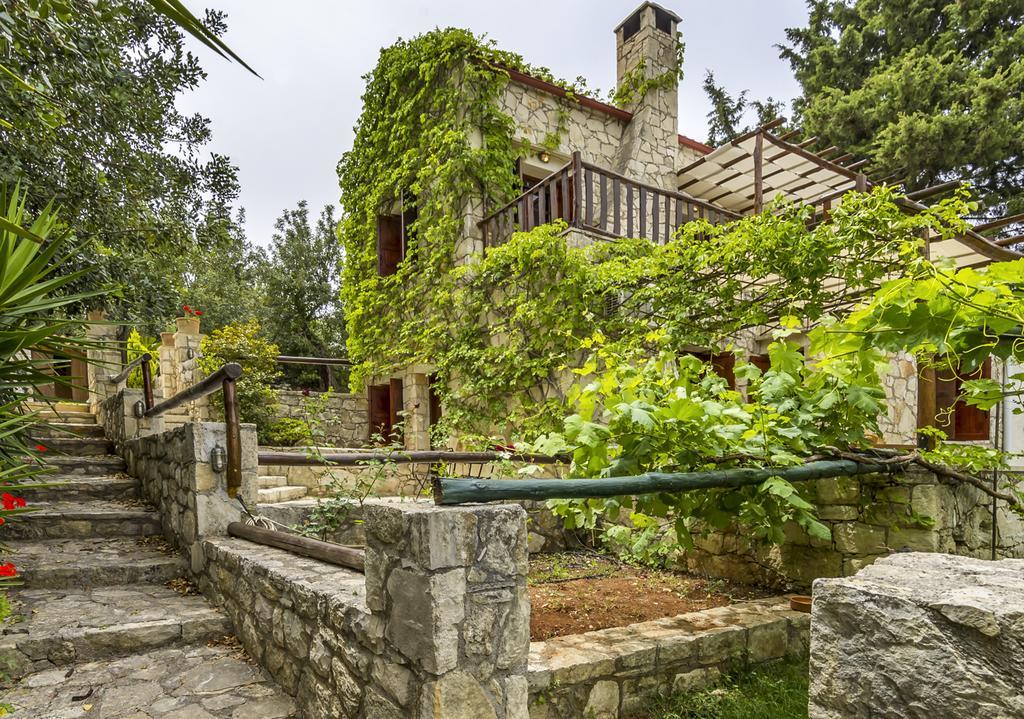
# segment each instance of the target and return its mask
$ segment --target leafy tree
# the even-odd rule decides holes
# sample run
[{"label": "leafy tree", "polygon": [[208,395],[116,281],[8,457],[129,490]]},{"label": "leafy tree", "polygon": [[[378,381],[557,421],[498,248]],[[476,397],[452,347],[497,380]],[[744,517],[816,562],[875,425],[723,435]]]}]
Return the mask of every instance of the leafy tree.
[{"label": "leafy tree", "polygon": [[[285,210],[278,219],[268,254],[259,271],[266,295],[266,313],[264,324],[268,337],[279,346],[283,354],[305,356],[344,357],[345,327],[339,296],[341,249],[334,233],[336,224],[333,205],[325,205],[314,227],[310,223],[307,203],[303,200],[293,209]],[[285,371],[292,380],[301,383],[311,383],[311,370],[286,366]]]},{"label": "leafy tree", "polygon": [[899,173],[914,189],[948,179],[968,179],[977,189],[989,212],[1024,211],[1024,6],[1017,0],[991,0],[983,2],[951,2],[947,0],[809,0],[809,21],[806,27],[787,29],[788,44],[780,48],[782,56],[790,62],[803,91],[793,106],[808,134],[873,160],[872,167],[883,174]]},{"label": "leafy tree", "polygon": [[742,124],[743,118],[748,114],[748,110],[752,108],[756,116],[756,126],[760,126],[780,116],[783,110],[783,103],[770,97],[763,101],[757,100],[747,101],[748,90],[744,90],[734,97],[721,85],[717,84],[712,71],[707,70],[703,84],[704,91],[712,105],[712,109],[707,115],[709,123],[708,145],[716,146],[731,138],[750,130],[751,126]]},{"label": "leafy tree", "polygon": [[[211,249],[193,254],[186,259],[183,281],[184,285],[179,305],[187,304],[203,311],[203,326],[205,333],[219,329],[235,322],[263,321],[267,316],[267,295],[261,272],[266,260],[262,251],[247,240],[243,231],[244,211],[240,210],[234,219],[216,218],[206,221],[196,233],[217,235],[210,243]],[[154,322],[167,322],[167,316],[154,317]]]},{"label": "leafy tree", "polygon": [[[64,207],[63,216],[89,244],[70,268],[92,267],[75,287],[95,287],[114,281],[132,289],[120,295],[125,314],[139,315],[147,311],[169,317],[175,308],[183,256],[210,238],[197,236],[192,229],[211,212],[223,212],[238,195],[236,170],[224,156],[203,157],[201,150],[210,137],[209,123],[203,116],[183,116],[175,107],[176,95],[197,86],[205,76],[196,58],[184,50],[182,34],[174,23],[142,1],[110,2],[31,3],[26,0],[4,0],[0,39],[4,51],[0,116],[8,123],[0,129],[0,182],[21,182],[35,200],[54,197]],[[205,22],[214,33],[224,32],[223,15],[208,12]]]}]

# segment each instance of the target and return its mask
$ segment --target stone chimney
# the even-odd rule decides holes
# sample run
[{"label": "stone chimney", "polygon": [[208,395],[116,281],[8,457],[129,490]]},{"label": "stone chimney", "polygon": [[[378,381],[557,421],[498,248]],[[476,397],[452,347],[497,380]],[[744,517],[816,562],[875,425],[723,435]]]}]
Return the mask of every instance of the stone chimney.
[{"label": "stone chimney", "polygon": [[[624,108],[634,115],[624,132],[618,155],[616,170],[624,175],[674,191],[677,183],[675,175],[678,150],[678,117],[677,28],[680,16],[652,2],[645,2],[616,28],[617,88],[632,94]],[[645,80],[648,86],[645,92],[643,87]]]}]

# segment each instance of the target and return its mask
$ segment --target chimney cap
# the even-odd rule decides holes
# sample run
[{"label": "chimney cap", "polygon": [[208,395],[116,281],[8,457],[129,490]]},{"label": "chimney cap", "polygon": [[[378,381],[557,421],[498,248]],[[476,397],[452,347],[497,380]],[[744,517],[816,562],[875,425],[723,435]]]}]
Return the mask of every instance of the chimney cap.
[{"label": "chimney cap", "polygon": [[668,16],[671,20],[677,23],[682,19],[674,12],[654,2],[646,1],[637,8],[625,19],[614,28],[613,32],[617,33],[625,25],[647,8],[650,7],[654,9],[656,14],[661,13]]}]

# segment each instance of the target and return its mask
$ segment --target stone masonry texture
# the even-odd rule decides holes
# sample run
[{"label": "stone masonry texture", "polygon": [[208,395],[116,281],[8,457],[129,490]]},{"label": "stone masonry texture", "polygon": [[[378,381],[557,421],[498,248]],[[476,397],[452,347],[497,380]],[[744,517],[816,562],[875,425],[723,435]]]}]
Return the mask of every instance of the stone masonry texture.
[{"label": "stone masonry texture", "polygon": [[994,562],[942,554],[902,553],[879,561],[850,578],[815,581],[812,620],[810,714],[811,719],[936,719],[940,717],[1007,719],[1024,717],[1024,560],[1008,559]]}]

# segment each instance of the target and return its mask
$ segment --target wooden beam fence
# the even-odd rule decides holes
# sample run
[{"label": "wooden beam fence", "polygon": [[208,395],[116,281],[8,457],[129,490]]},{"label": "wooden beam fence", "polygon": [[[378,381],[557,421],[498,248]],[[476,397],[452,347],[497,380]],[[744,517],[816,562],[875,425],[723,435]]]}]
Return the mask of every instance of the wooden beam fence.
[{"label": "wooden beam fence", "polygon": [[577,151],[571,160],[506,205],[486,216],[479,224],[483,233],[485,249],[505,243],[515,231],[529,231],[541,225],[557,220],[564,220],[568,226],[609,238],[643,238],[659,244],[667,243],[683,224],[696,220],[706,220],[713,224],[720,224],[738,218],[738,214],[680,192],[671,191],[637,181],[602,167],[583,161]]},{"label": "wooden beam fence", "polygon": [[894,468],[890,465],[844,460],[823,460],[785,468],[743,468],[681,473],[649,473],[641,475],[595,479],[543,479],[497,480],[454,478],[434,478],[433,483],[433,494],[435,502],[440,505],[452,505],[513,500],[579,499],[642,495],[660,492],[680,492],[717,488],[734,488],[758,484],[772,477],[779,477],[791,482],[809,481],[832,477],[891,472]]}]

